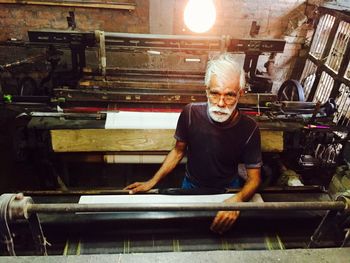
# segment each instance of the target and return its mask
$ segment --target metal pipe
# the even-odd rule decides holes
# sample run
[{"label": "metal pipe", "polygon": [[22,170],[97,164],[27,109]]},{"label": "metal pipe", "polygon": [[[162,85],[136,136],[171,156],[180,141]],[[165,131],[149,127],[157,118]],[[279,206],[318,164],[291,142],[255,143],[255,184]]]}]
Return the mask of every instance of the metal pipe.
[{"label": "metal pipe", "polygon": [[239,211],[248,210],[299,210],[337,210],[341,211],[346,209],[346,204],[342,201],[325,201],[323,202],[279,202],[257,203],[242,202],[229,204],[225,203],[191,203],[181,204],[177,203],[161,204],[152,203],[148,204],[130,204],[126,203],[118,204],[74,204],[70,203],[42,204],[28,204],[25,209],[26,209],[28,214],[35,213],[64,213],[87,212],[123,212],[168,211],[220,211],[241,210]]},{"label": "metal pipe", "polygon": [[108,32],[104,32],[105,37],[116,38],[125,38],[144,39],[148,39],[150,40],[154,39],[159,40],[157,39],[170,40],[206,40],[221,41],[223,37],[217,36],[201,36],[181,35],[174,35],[154,34],[148,34],[128,33]]},{"label": "metal pipe", "polygon": [[[62,195],[66,196],[73,195],[106,195],[110,194],[117,195],[124,195],[129,194],[129,190],[105,189],[100,189],[96,190],[71,190],[67,191],[55,190],[48,190],[26,191],[20,191],[26,196],[35,196],[46,195],[50,196],[55,195]],[[286,186],[281,187],[281,186],[266,187],[266,188],[260,190],[259,193],[303,193],[307,192],[326,193],[324,187],[316,185],[312,185],[310,186],[296,186],[292,187]],[[153,189],[141,194],[158,194],[167,190],[166,188],[164,189]],[[240,191],[240,188],[230,189],[226,189],[226,193],[236,193]]]}]

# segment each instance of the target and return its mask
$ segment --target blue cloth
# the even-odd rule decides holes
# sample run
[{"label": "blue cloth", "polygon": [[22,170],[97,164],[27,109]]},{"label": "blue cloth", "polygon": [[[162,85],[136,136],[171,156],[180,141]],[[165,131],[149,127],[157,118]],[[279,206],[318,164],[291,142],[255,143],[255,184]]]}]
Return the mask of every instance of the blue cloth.
[{"label": "blue cloth", "polygon": [[[191,189],[198,188],[199,186],[190,181],[188,177],[186,175],[183,180],[181,188],[184,189]],[[230,184],[227,188],[238,188],[243,186],[243,179],[239,177],[236,177]]]}]

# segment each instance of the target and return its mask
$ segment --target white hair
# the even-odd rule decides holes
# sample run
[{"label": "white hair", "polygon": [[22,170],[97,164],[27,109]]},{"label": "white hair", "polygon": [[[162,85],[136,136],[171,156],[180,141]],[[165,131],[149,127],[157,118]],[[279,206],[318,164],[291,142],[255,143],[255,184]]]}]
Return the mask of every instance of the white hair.
[{"label": "white hair", "polygon": [[212,75],[216,75],[219,85],[223,86],[224,84],[232,82],[234,78],[233,75],[238,73],[240,76],[240,89],[243,89],[245,86],[245,73],[243,69],[236,61],[232,55],[228,53],[224,53],[219,56],[209,61],[208,62],[205,77],[205,83],[206,87],[209,87]]}]

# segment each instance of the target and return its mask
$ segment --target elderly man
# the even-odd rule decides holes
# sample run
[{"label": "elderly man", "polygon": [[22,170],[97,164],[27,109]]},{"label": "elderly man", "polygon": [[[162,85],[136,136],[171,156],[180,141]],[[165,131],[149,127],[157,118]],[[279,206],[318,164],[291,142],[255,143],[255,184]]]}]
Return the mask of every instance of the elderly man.
[{"label": "elderly man", "polygon": [[[222,189],[237,186],[238,172],[238,163],[244,163],[247,171],[247,180],[239,193],[224,201],[227,203],[248,201],[254,194],[260,183],[260,168],[261,164],[260,135],[259,128],[254,120],[243,114],[237,109],[237,103],[242,95],[245,84],[245,75],[243,70],[230,54],[224,54],[208,62],[205,78],[206,92],[208,99],[207,103],[191,103],[184,108],[179,118],[175,134],[176,143],[165,159],[161,167],[149,181],[133,183],[125,188],[132,194],[149,190],[174,169],[186,153],[188,159],[185,176],[181,188],[213,188]],[[211,230],[220,234],[228,230],[239,216],[239,211],[219,211],[211,224]]]}]

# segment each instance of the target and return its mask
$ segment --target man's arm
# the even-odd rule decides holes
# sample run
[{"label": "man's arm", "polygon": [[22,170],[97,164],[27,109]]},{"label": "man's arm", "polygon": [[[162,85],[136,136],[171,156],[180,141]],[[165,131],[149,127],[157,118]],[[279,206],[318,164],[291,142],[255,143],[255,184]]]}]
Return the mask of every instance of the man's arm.
[{"label": "man's arm", "polygon": [[157,183],[172,171],[181,160],[185,154],[187,145],[185,142],[177,141],[173,149],[169,152],[160,168],[153,177],[149,180],[145,182],[136,182],[125,187],[124,190],[130,190],[129,193],[132,194],[139,192],[144,192],[149,190],[154,187]]},{"label": "man's arm", "polygon": [[[259,186],[261,181],[260,172],[260,168],[251,168],[247,170],[247,180],[241,191],[236,194],[223,202],[227,203],[242,202],[249,201],[255,193]],[[219,211],[213,221],[211,226],[211,230],[220,234],[230,229],[238,217],[240,212],[238,211]]]},{"label": "man's arm", "polygon": [[247,173],[247,178],[246,182],[240,192],[239,192],[235,195],[227,200],[228,204],[232,198],[232,202],[242,202],[249,201],[253,196],[261,183],[260,168],[248,168],[246,169]]}]

